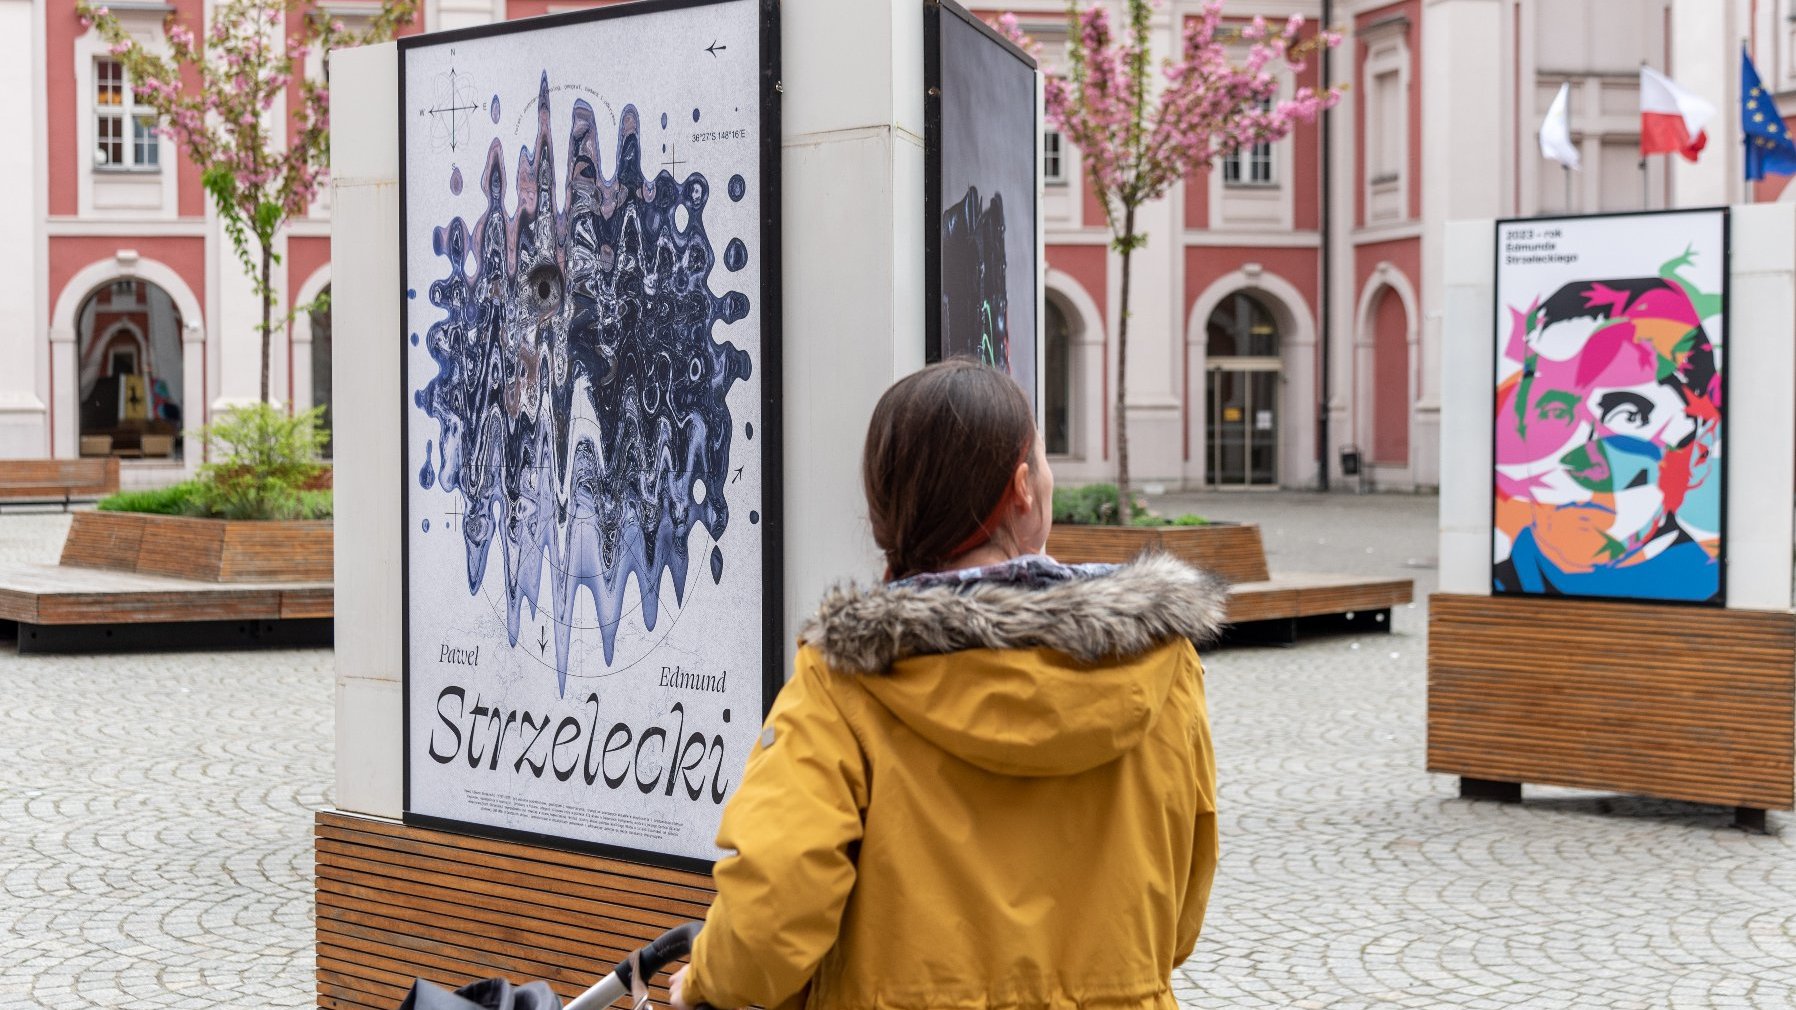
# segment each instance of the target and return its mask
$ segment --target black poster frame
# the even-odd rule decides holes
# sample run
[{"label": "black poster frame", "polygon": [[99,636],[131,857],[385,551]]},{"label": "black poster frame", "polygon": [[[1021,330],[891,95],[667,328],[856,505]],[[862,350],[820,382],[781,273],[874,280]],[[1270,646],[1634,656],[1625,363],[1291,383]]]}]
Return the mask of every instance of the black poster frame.
[{"label": "black poster frame", "polygon": [[[1492,227],[1491,344],[1487,345],[1489,405],[1485,416],[1492,422],[1489,431],[1488,539],[1486,544],[1487,582],[1492,596],[1531,598],[1549,601],[1590,601],[1632,604],[1644,606],[1727,609],[1729,560],[1728,508],[1729,504],[1730,377],[1733,370],[1731,328],[1732,320],[1731,213],[1726,205],[1539,217],[1513,217],[1494,220]],[[1719,581],[1716,595],[1706,600],[1691,601],[1621,596],[1529,592],[1500,589],[1497,583],[1496,533],[1497,529],[1497,432],[1495,420],[1498,405],[1499,355],[1507,339],[1503,324],[1500,284],[1503,265],[1503,228],[1508,225],[1549,227],[1558,222],[1621,218],[1640,218],[1695,214],[1720,214],[1722,248],[1720,341],[1721,429],[1719,445],[1720,513],[1717,532],[1720,542],[1717,558]]]},{"label": "black poster frame", "polygon": [[784,681],[784,553],[782,385],[781,112],[780,0],[637,0],[608,6],[399,38],[397,84],[400,292],[400,388],[401,436],[400,497],[403,787],[402,820],[405,824],[602,856],[671,869],[709,874],[713,861],[629,847],[461,821],[412,811],[410,531],[413,523],[410,506],[412,389],[409,374],[408,301],[404,280],[408,266],[407,150],[406,59],[410,51],[489,37],[729,3],[752,2],[759,8],[759,178],[761,263],[759,298],[761,353],[757,363],[761,384],[760,466],[763,476],[759,527],[763,548],[762,611],[762,721],[766,718]]},{"label": "black poster frame", "polygon": [[[944,335],[942,318],[941,239],[943,156],[942,28],[944,16],[959,19],[1034,72],[1039,72],[1036,59],[955,0],[924,0],[924,111],[925,361],[932,363],[942,360]],[[1031,402],[1040,410],[1043,365],[1041,351],[1043,286],[1040,226],[1040,194],[1041,146],[1039,132],[1032,146],[1032,177],[1035,181],[1030,224],[1030,247],[1036,260],[1031,275],[1031,296],[1035,301],[1034,326],[1030,335],[1034,357],[1034,389],[1030,390]],[[1034,120],[1040,120],[1039,84],[1031,96]]]}]

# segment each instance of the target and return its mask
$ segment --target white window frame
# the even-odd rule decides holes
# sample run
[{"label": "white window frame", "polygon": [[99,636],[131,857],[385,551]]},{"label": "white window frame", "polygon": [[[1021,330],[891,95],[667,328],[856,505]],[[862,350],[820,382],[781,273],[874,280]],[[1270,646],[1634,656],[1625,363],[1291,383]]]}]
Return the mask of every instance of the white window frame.
[{"label": "white window frame", "polygon": [[[1279,185],[1271,142],[1255,143],[1250,149],[1236,151],[1223,157],[1223,183],[1230,187],[1275,187]],[[1247,178],[1242,177],[1245,169]]]},{"label": "white window frame", "polygon": [[[94,169],[103,173],[126,172],[152,174],[161,172],[161,137],[156,133],[157,123],[155,113],[137,103],[129,72],[121,60],[109,55],[95,57],[89,98],[93,116],[94,140],[92,155]],[[120,101],[116,104],[102,104],[100,92],[108,77],[107,68],[114,68]],[[103,156],[102,145],[115,142],[124,155],[121,161],[113,161]],[[102,125],[106,123],[116,124],[120,135],[109,140],[102,137]],[[149,158],[143,157],[146,148]]]},{"label": "white window frame", "polygon": [[[1293,187],[1285,184],[1295,173],[1294,142],[1273,142],[1214,159],[1207,174],[1211,231],[1238,233],[1288,232],[1295,227],[1295,204]],[[1264,158],[1266,181],[1229,181],[1231,163],[1246,168],[1245,179],[1253,179],[1252,166],[1256,148]],[[1294,77],[1288,68],[1277,72],[1277,89],[1265,104],[1270,107],[1290,97],[1296,86]],[[1245,49],[1230,54],[1233,59],[1246,60]]]},{"label": "white window frame", "polygon": [[[1408,40],[1410,22],[1400,15],[1374,25],[1361,33],[1360,40],[1368,49],[1361,70],[1359,83],[1366,120],[1357,132],[1363,146],[1358,155],[1364,180],[1365,226],[1411,220],[1408,170],[1412,139],[1410,135],[1411,77],[1412,63]],[[1386,123],[1381,120],[1374,83],[1388,73],[1395,73],[1400,112],[1395,123]],[[1380,152],[1373,150],[1374,142],[1387,135],[1384,130],[1397,139],[1394,171],[1375,175],[1374,164]],[[1375,216],[1374,210],[1380,203],[1380,197],[1396,201],[1398,210],[1395,216]]]},{"label": "white window frame", "polygon": [[1051,186],[1063,186],[1068,184],[1067,161],[1068,146],[1061,133],[1044,127],[1042,132],[1043,142],[1042,160],[1044,184]]},{"label": "white window frame", "polygon": [[[1755,53],[1755,61],[1760,69],[1763,82],[1774,92],[1785,92],[1796,89],[1796,0],[1776,0],[1772,10],[1766,11],[1761,16],[1769,17],[1771,24],[1766,34],[1769,38],[1773,60],[1764,60],[1764,42],[1759,45],[1760,52]],[[1766,68],[1767,62],[1772,64],[1768,73]],[[1760,5],[1762,12],[1766,5]]]},{"label": "white window frame", "polygon": [[[179,218],[179,183],[182,173],[195,170],[183,163],[174,144],[160,142],[156,170],[103,167],[97,164],[96,69],[101,58],[112,58],[107,41],[93,29],[77,34],[72,44],[77,108],[75,117],[76,153],[73,165],[77,178],[77,216],[84,219],[123,221],[169,221]],[[162,31],[163,19],[174,9],[169,4],[146,2],[113,8],[126,32],[153,54],[167,55],[167,47]]]}]

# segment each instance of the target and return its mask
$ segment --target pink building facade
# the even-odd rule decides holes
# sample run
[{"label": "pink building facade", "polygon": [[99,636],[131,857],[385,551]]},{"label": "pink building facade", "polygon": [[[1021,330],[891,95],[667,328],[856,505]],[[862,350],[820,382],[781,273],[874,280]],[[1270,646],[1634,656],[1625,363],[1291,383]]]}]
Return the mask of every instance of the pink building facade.
[{"label": "pink building facade", "polygon": [[[1328,154],[1316,126],[1202,171],[1146,211],[1149,245],[1136,256],[1128,406],[1135,478],[1167,487],[1316,487],[1324,459],[1332,486],[1434,487],[1440,450],[1438,361],[1442,339],[1484,339],[1483,334],[1441,334],[1440,253],[1450,220],[1796,198],[1784,179],[1748,188],[1739,179],[1736,46],[1745,38],[1783,107],[1796,109],[1796,0],[1335,0],[1330,17],[1347,36],[1332,58],[1331,79],[1352,89],[1334,114]],[[149,131],[119,67],[65,1],[0,0],[0,71],[28,101],[1,112],[22,142],[0,155],[0,180],[32,199],[5,201],[7,268],[0,276],[0,458],[118,453],[139,471],[186,470],[199,456],[178,434],[258,394],[257,298],[233,257],[192,165]],[[1099,204],[1083,187],[1078,152],[1050,135],[1044,148],[1043,225],[1046,249],[1043,424],[1062,482],[1110,478],[1116,437],[1111,415],[1120,275]],[[1662,67],[1723,110],[1702,164],[1637,166],[1634,76],[1641,61]],[[330,318],[301,314],[273,341],[273,396],[296,409],[330,401]],[[283,234],[276,285],[287,305],[305,305],[330,288],[328,197]],[[450,28],[593,6],[600,0],[423,0],[419,28]],[[1533,130],[1562,81],[1573,82],[1573,132],[1586,164],[1571,180],[1536,153]],[[202,31],[208,0],[116,0],[110,6],[146,41],[158,45],[167,16]],[[1053,66],[1065,50],[1062,0],[1015,0],[1010,5]],[[1229,0],[1230,20],[1323,13],[1317,0]],[[1156,48],[1168,53],[1201,0],[1169,0],[1155,13]],[[333,15],[352,21],[372,14],[369,0],[319,0]],[[1360,479],[1341,474],[1343,450],[1364,461]],[[1316,61],[1282,88],[1321,83]]]}]

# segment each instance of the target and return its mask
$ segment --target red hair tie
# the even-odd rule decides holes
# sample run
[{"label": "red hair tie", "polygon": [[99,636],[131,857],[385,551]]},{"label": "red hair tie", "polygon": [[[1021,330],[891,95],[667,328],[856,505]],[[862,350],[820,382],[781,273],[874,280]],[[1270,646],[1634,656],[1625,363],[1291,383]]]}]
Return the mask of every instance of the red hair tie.
[{"label": "red hair tie", "polygon": [[[991,512],[973,533],[950,551],[946,558],[950,560],[961,556],[988,541],[1002,520],[1005,510],[1015,496],[1015,481],[1007,479],[1004,492]],[[1026,444],[1018,459],[1018,465],[1026,464],[1030,447]]]}]

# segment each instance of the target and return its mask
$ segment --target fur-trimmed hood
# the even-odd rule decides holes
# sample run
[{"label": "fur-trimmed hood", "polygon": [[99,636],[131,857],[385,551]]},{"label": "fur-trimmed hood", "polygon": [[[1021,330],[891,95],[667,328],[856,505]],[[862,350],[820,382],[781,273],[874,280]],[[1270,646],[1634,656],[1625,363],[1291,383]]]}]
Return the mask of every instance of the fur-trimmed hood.
[{"label": "fur-trimmed hood", "polygon": [[1200,676],[1196,655],[1188,641],[1210,638],[1223,620],[1226,592],[1220,582],[1165,555],[1155,554],[1103,574],[1068,573],[1043,586],[998,580],[835,589],[803,631],[804,642],[837,674],[848,674],[870,697],[916,734],[962,760],[999,774],[1034,777],[1077,774],[1114,760],[1138,745],[1152,728],[1176,680]]},{"label": "fur-trimmed hood", "polygon": [[1003,582],[946,583],[918,586],[838,586],[829,591],[801,632],[801,642],[815,646],[831,669],[845,673],[888,673],[895,662],[911,657],[978,649],[1051,649],[1086,664],[1139,655],[1174,638],[1208,641],[1222,625],[1226,610],[1226,586],[1218,579],[1162,553],[1150,553],[1105,575],[1067,580],[1040,587]]}]

